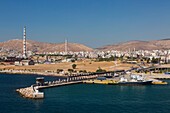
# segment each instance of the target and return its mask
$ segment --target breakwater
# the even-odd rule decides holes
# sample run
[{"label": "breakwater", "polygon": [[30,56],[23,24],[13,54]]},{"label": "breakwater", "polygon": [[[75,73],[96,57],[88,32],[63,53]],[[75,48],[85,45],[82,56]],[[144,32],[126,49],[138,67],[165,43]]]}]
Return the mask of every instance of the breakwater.
[{"label": "breakwater", "polygon": [[17,89],[15,90],[21,94],[21,96],[22,96],[26,98],[33,98],[33,95],[34,91],[32,86],[30,87],[23,88]]}]

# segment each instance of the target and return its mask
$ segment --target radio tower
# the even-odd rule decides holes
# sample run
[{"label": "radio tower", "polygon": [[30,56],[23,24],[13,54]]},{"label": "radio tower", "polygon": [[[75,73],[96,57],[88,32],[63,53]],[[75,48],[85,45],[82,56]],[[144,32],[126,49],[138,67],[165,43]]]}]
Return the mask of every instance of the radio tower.
[{"label": "radio tower", "polygon": [[26,27],[24,26],[23,39],[23,58],[27,58],[26,51]]},{"label": "radio tower", "polygon": [[67,38],[65,41],[65,52],[67,55]]}]

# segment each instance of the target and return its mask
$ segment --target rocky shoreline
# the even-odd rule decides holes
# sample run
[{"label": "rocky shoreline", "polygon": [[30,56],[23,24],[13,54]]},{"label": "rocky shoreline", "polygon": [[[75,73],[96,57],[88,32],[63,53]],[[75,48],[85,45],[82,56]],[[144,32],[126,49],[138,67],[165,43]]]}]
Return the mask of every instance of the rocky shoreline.
[{"label": "rocky shoreline", "polygon": [[33,92],[34,94],[33,87],[33,86],[30,87],[17,89],[15,90],[21,94],[21,96],[22,96],[26,98],[33,98]]}]

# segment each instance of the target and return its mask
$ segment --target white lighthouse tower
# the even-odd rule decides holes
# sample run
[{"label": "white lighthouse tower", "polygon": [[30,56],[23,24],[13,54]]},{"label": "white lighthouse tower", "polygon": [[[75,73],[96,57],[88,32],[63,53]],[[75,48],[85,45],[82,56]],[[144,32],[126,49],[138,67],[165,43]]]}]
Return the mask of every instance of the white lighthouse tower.
[{"label": "white lighthouse tower", "polygon": [[23,58],[27,58],[26,49],[26,27],[24,25],[23,38]]}]

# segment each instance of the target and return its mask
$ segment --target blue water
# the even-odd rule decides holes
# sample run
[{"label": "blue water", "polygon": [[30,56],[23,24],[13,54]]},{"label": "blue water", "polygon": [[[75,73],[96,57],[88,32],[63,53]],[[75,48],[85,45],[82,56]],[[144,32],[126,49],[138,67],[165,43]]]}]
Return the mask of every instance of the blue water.
[{"label": "blue water", "polygon": [[[78,84],[66,86],[45,89],[41,90],[45,93],[45,99],[27,99],[20,96],[15,90],[15,89],[29,86],[35,82],[36,75],[28,75],[6,74],[0,74],[0,113],[170,113],[170,85],[161,85],[139,86],[115,86],[111,85],[89,84]],[[56,80],[56,77],[45,77],[46,80]],[[166,80],[166,81],[170,83],[170,80]]]}]

